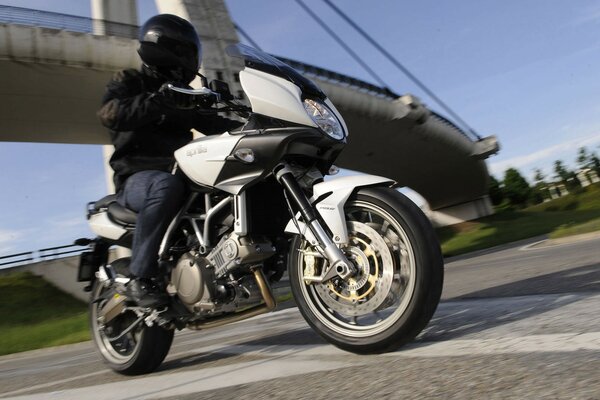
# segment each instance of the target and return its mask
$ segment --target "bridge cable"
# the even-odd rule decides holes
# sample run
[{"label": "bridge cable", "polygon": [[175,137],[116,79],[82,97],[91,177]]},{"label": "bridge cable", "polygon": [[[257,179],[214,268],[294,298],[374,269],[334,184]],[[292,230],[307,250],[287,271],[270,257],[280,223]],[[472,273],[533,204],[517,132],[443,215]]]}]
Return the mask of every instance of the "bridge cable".
[{"label": "bridge cable", "polygon": [[393,64],[399,69],[420,88],[442,107],[447,112],[467,129],[471,133],[478,139],[482,139],[471,127],[423,83],[403,65],[360,27],[349,17],[329,0],[322,0],[358,32]]},{"label": "bridge cable", "polygon": [[388,87],[381,77],[374,72],[341,38],[334,32],[308,7],[304,4],[302,0],[294,0],[330,35],[340,46],[341,46],[349,53],[351,57],[363,67],[387,92],[395,97],[397,97]]},{"label": "bridge cable", "polygon": [[262,51],[262,49],[246,32],[238,25],[234,23],[234,27],[243,37],[246,40],[255,48],[261,51]]}]

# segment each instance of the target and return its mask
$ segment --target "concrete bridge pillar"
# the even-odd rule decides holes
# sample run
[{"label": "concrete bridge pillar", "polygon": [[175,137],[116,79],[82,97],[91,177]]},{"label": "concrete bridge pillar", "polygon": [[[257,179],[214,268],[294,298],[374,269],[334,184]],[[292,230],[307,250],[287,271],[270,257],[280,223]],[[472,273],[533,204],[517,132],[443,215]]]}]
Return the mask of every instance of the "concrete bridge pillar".
[{"label": "concrete bridge pillar", "polygon": [[[139,25],[137,13],[137,0],[91,0],[93,25],[93,33],[97,35],[111,35],[111,22],[137,27]],[[113,180],[114,172],[110,166],[109,161],[114,151],[113,145],[103,145],[103,157],[105,165],[105,173],[107,189],[107,193],[115,193],[115,188]],[[131,250],[119,246],[116,250],[117,258],[126,257],[131,256]]]},{"label": "concrete bridge pillar", "polygon": [[[137,7],[136,0],[91,0],[92,19],[102,21],[107,21],[136,26],[138,25]],[[97,34],[105,35],[105,32],[102,33],[98,32]],[[102,28],[102,26],[98,24],[98,28]]]},{"label": "concrete bridge pillar", "polygon": [[[125,30],[129,30],[133,31],[137,29],[138,21],[136,0],[91,0],[91,5],[93,24],[93,33],[96,35],[110,35]],[[116,26],[110,22],[122,24],[124,26]]]},{"label": "concrete bridge pillar", "polygon": [[[139,25],[137,13],[137,0],[91,0],[91,7],[93,23],[93,34],[102,36],[110,34],[110,22],[113,22],[126,25],[137,26]],[[105,163],[105,169],[107,189],[108,193],[114,193],[115,189],[113,181],[113,171],[109,164],[109,161],[114,149],[112,145],[103,145],[103,156]]]},{"label": "concrete bridge pillar", "polygon": [[[227,45],[239,43],[239,38],[226,6],[223,0],[154,0],[160,13],[167,13],[177,15],[191,22],[196,29],[201,39],[203,56],[202,65],[200,71],[209,81],[215,79],[222,80],[228,83],[232,94],[236,97],[243,98],[243,93],[239,79],[239,72],[243,67],[243,62],[236,58],[228,57],[225,52]],[[193,87],[200,87],[199,79],[191,83]]]}]

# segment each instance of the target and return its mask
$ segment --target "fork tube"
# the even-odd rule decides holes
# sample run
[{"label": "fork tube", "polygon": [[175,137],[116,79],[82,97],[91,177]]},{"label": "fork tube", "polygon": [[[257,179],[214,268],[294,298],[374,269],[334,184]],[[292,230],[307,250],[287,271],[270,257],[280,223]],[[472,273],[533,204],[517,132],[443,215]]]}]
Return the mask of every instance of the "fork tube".
[{"label": "fork tube", "polygon": [[331,266],[322,278],[329,279],[337,274],[344,278],[350,276],[353,272],[353,267],[342,252],[328,235],[317,218],[317,214],[314,208],[309,201],[291,172],[287,171],[284,167],[277,175],[277,178],[291,196],[293,201],[297,206],[303,219],[319,242]]}]

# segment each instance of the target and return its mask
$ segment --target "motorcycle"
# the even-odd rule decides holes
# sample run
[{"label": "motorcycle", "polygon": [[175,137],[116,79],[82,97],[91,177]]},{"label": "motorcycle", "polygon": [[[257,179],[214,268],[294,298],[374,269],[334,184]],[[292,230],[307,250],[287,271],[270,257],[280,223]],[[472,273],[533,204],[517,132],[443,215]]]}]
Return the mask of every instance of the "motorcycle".
[{"label": "motorcycle", "polygon": [[324,179],[338,169],[332,164],[345,145],[349,134],[343,118],[325,94],[311,81],[272,56],[241,44],[228,47],[228,55],[243,59],[245,66],[238,76],[251,108],[234,101],[225,82],[213,81],[209,88],[187,89],[169,86],[175,93],[204,101],[210,96],[216,103],[216,112],[236,112],[247,120],[240,129],[214,136],[197,138],[175,152],[176,172],[186,177],[190,195],[167,229],[158,254],[161,277],[158,282],[169,295],[169,304],[159,309],[141,307],[126,297],[126,286],[129,281],[128,257],[108,263],[110,246],[130,247],[137,215],[116,202],[114,194],[88,205],[88,221],[96,239],[80,239],[76,243],[90,246],[81,256],[78,281],[90,282],[86,289],[92,293],[89,306],[90,326],[95,347],[108,366],[119,373],[133,375],[154,371],[167,355],[176,329],[207,329],[272,311],[277,305],[271,286],[287,271],[294,300],[307,323],[327,341],[347,351],[364,354],[394,350],[414,339],[430,320],[439,302],[443,281],[443,262],[438,242],[428,219],[414,203],[392,187],[396,182],[383,177],[363,175]]}]

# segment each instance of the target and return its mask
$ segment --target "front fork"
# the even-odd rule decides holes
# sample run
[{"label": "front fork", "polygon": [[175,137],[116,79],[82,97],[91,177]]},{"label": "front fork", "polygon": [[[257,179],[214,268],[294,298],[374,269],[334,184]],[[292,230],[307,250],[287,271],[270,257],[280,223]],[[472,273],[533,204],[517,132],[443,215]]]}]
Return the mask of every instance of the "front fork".
[{"label": "front fork", "polygon": [[[317,283],[324,282],[336,276],[338,276],[345,280],[356,273],[356,267],[351,263],[340,249],[327,234],[325,230],[321,225],[314,207],[310,203],[291,171],[287,166],[282,166],[276,171],[275,175],[280,184],[284,187],[287,193],[298,209],[303,220],[317,240],[320,246],[323,250],[324,256],[328,259],[328,264],[320,276],[312,277],[306,277],[306,281],[311,281]],[[293,214],[291,218],[295,218]]]}]

